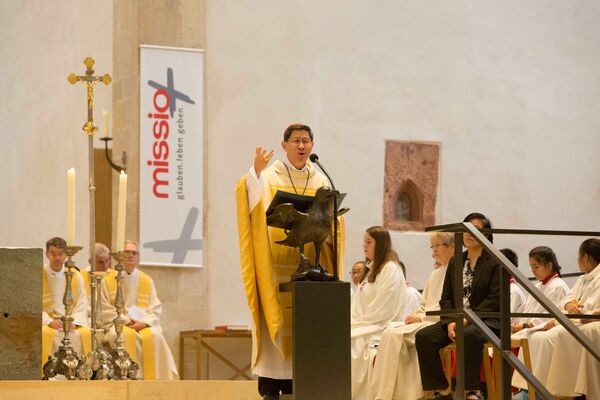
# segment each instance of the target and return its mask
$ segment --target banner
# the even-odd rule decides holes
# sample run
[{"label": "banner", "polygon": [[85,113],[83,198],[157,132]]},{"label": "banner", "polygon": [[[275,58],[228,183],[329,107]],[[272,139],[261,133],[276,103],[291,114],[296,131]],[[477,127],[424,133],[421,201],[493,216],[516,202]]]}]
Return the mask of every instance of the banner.
[{"label": "banner", "polygon": [[203,108],[203,54],[201,50],[140,45],[140,255],[141,265],[185,267],[202,267],[202,212]]}]

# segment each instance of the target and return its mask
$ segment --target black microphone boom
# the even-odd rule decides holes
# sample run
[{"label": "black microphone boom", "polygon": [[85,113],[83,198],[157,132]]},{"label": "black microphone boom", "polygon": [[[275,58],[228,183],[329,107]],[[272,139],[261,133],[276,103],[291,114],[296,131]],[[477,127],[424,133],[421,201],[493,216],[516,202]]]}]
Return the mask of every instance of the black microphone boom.
[{"label": "black microphone boom", "polygon": [[318,155],[313,153],[309,157],[310,161],[317,164],[326,176],[331,184],[333,192],[333,212],[334,226],[333,249],[333,281],[339,281],[338,270],[338,213],[337,196],[335,186],[330,176],[322,165],[319,161]]}]

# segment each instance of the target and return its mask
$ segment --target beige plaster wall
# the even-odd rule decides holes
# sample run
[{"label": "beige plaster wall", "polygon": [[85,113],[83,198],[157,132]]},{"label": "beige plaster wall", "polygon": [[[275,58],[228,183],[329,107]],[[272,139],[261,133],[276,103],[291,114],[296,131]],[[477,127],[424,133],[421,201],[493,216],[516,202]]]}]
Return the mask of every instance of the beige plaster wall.
[{"label": "beige plaster wall", "polygon": [[[441,165],[436,221],[442,223],[456,222],[475,209],[487,213],[498,227],[544,228],[593,230],[600,226],[600,147],[598,99],[600,88],[600,2],[567,2],[552,0],[480,2],[461,0],[449,2],[399,1],[261,1],[245,2],[207,1],[206,23],[207,31],[206,72],[207,76],[208,188],[207,238],[211,319],[225,318],[232,322],[249,321],[239,273],[233,194],[234,181],[251,166],[255,145],[276,149],[276,158],[283,155],[278,143],[286,125],[300,120],[308,124],[316,131],[316,151],[341,190],[349,192],[344,205],[348,207],[346,265],[363,257],[361,246],[364,228],[382,223],[383,181],[385,140],[441,142]],[[408,267],[408,281],[421,288],[432,267],[428,240],[423,233],[394,233],[394,243]],[[579,239],[497,236],[497,244],[515,248],[526,266],[528,249],[538,244],[554,245],[566,270],[577,271],[576,254]],[[226,282],[227,290],[217,290]]]},{"label": "beige plaster wall", "polygon": [[[3,227],[0,231],[0,246],[43,247],[47,239],[53,236],[66,236],[66,170],[74,166],[77,173],[76,197],[77,201],[75,243],[87,247],[75,259],[84,268],[87,264],[89,241],[88,164],[87,136],[81,129],[87,118],[86,92],[84,84],[70,85],[67,81],[68,73],[85,74],[84,58],[90,56],[96,59],[96,74],[113,73],[112,30],[112,1],[106,0],[56,1],[29,0],[25,1],[0,1],[0,142],[0,158],[2,166],[0,192],[0,218]],[[97,85],[95,91],[95,125],[101,125],[101,110],[110,108],[113,86]]]}]

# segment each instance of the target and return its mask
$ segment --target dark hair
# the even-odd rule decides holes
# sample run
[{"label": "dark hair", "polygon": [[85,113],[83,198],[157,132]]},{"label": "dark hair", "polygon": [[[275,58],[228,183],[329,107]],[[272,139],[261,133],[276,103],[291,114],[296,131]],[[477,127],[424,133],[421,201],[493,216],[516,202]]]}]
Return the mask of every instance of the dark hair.
[{"label": "dark hair", "polygon": [[509,248],[505,248],[500,250],[501,253],[513,264],[518,268],[518,255],[511,249]]},{"label": "dark hair", "polygon": [[529,258],[532,258],[539,262],[543,264],[552,263],[552,271],[557,273],[560,277],[561,275],[560,271],[562,268],[558,261],[555,253],[550,247],[546,246],[539,246],[532,249],[529,253]]},{"label": "dark hair", "polygon": [[390,235],[388,230],[381,226],[374,226],[367,229],[366,231],[375,241],[375,253],[371,268],[372,272],[368,280],[370,282],[375,282],[377,276],[380,272],[384,264],[389,260],[393,260],[393,256]]},{"label": "dark hair", "polygon": [[586,254],[592,258],[596,263],[600,263],[600,239],[590,238],[581,243],[579,250],[580,255]]},{"label": "dark hair", "polygon": [[288,141],[291,136],[292,132],[295,131],[301,130],[302,131],[307,131],[310,137],[311,141],[313,141],[313,134],[310,127],[306,125],[302,124],[293,124],[289,126],[288,126],[284,132],[283,139],[286,143]]},{"label": "dark hair", "polygon": [[406,268],[405,264],[401,261],[399,259],[398,263],[404,275],[405,280],[406,278]]},{"label": "dark hair", "polygon": [[[469,222],[474,219],[477,219],[481,221],[483,229],[484,228],[492,228],[492,224],[490,220],[484,214],[476,212],[474,212],[469,214],[464,218],[463,222]],[[493,234],[491,233],[485,233],[484,236],[488,238],[489,241],[493,243]]]},{"label": "dark hair", "polygon": [[46,250],[49,250],[50,247],[53,246],[64,250],[66,248],[67,244],[65,240],[63,238],[59,237],[53,237],[46,242]]}]

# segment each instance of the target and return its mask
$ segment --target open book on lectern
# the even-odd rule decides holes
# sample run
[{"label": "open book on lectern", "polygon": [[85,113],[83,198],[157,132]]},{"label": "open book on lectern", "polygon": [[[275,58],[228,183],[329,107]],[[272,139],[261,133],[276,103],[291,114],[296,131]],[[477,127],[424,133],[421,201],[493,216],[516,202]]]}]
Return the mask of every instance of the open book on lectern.
[{"label": "open book on lectern", "polygon": [[[303,195],[277,190],[277,191],[266,212],[267,219],[272,215],[277,206],[281,204],[290,203],[298,212],[307,213],[314,201],[315,197]],[[346,194],[346,193],[338,193],[336,197],[338,210]],[[333,214],[333,200],[331,200],[329,207],[330,213]]]}]

